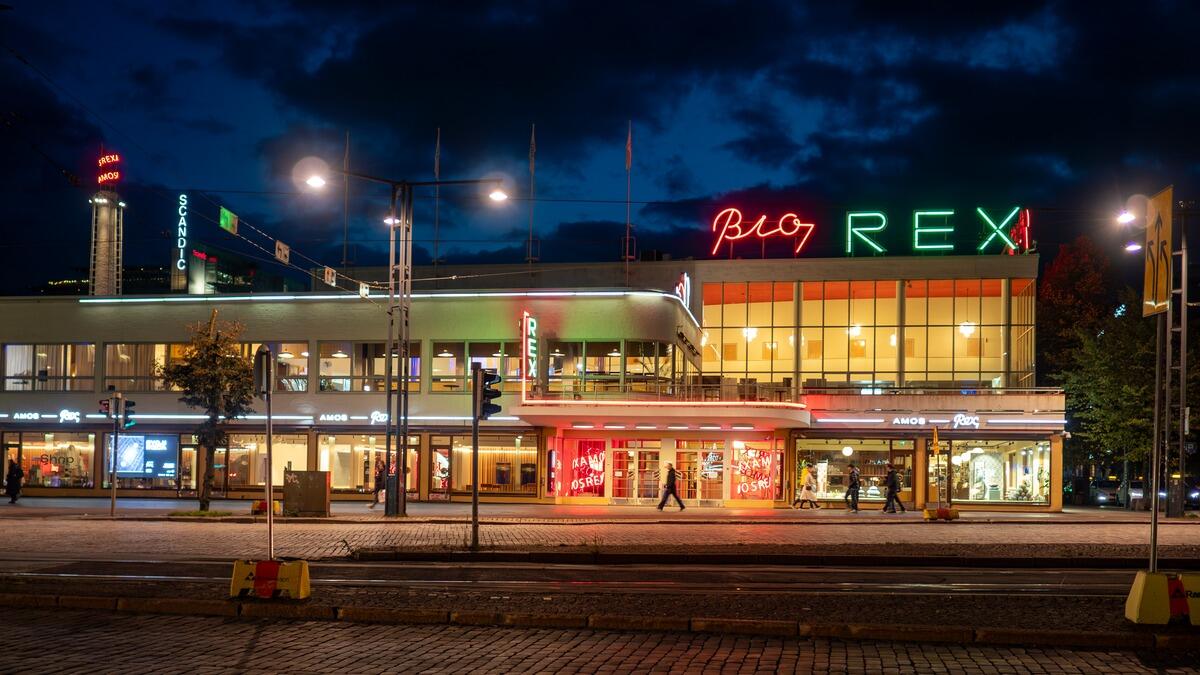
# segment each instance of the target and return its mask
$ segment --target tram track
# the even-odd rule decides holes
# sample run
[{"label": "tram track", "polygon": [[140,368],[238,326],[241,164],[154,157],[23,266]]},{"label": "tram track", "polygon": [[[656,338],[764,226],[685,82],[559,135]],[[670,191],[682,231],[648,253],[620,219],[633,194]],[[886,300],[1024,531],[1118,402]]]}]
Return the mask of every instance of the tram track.
[{"label": "tram track", "polygon": [[[388,589],[430,593],[483,592],[505,594],[664,594],[695,593],[713,596],[744,595],[1031,595],[1043,597],[1126,597],[1133,574],[1125,570],[988,569],[820,567],[794,568],[749,565],[732,570],[729,566],[682,565],[678,566],[503,563],[380,563],[320,562],[311,564],[312,586],[351,589]],[[228,584],[229,560],[90,560],[55,558],[0,558],[0,588],[6,580],[39,583],[103,584],[110,583],[169,584],[186,583],[207,585]]]}]

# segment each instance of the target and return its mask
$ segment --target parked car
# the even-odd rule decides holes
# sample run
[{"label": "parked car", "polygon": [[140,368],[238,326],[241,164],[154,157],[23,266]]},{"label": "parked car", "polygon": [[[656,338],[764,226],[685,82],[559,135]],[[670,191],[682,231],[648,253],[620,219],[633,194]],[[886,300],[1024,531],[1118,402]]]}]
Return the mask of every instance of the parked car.
[{"label": "parked car", "polygon": [[1185,478],[1185,490],[1184,494],[1185,508],[1200,509],[1200,479],[1193,477]]},{"label": "parked car", "polygon": [[1118,494],[1119,482],[1115,480],[1106,479],[1092,482],[1089,487],[1089,499],[1090,503],[1101,506],[1118,505]]},{"label": "parked car", "polygon": [[1126,482],[1122,482],[1119,488],[1118,504],[1122,506],[1126,506],[1130,504],[1131,499],[1142,499],[1146,496],[1145,481],[1140,479],[1137,479]]}]

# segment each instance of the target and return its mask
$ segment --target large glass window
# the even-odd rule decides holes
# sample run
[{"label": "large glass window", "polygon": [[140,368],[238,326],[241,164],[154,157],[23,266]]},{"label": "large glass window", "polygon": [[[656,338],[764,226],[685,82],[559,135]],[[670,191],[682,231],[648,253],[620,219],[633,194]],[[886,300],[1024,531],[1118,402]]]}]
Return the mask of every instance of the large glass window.
[{"label": "large glass window", "polygon": [[5,391],[87,391],[95,388],[94,376],[95,346],[91,344],[4,344]]},{"label": "large glass window", "polygon": [[105,345],[105,389],[111,387],[119,391],[161,391],[167,388],[158,374],[160,369],[184,359],[187,343],[111,343]]},{"label": "large glass window", "polygon": [[[840,499],[844,497],[848,484],[851,463],[855,464],[860,472],[860,500],[883,500],[886,496],[885,480],[887,473],[887,464],[892,461],[891,442],[885,439],[811,439],[801,438],[796,441],[797,452],[796,493],[803,484],[807,473],[813,473],[817,486],[817,497],[823,499]],[[910,477],[901,477],[902,486],[906,489],[911,486]],[[911,441],[895,441],[899,443],[911,444]]]},{"label": "large glass window", "polygon": [[[375,486],[375,478],[379,468],[384,465],[386,453],[386,440],[382,434],[319,434],[318,439],[318,470],[330,472],[331,489],[343,491],[372,492]],[[407,451],[407,472],[406,491],[416,492],[419,478],[419,436],[410,436]],[[392,471],[396,466],[396,448],[392,448]]]},{"label": "large glass window", "polygon": [[1049,441],[1024,440],[955,440],[950,443],[951,500],[957,502],[985,502],[1048,503],[1051,484],[1051,455]]},{"label": "large glass window", "polygon": [[954,280],[911,280],[905,282],[904,366],[907,385],[924,387],[995,388],[1004,386],[1005,362],[1005,283],[999,279],[958,279]]},{"label": "large glass window", "polygon": [[583,342],[550,340],[547,346],[548,386],[550,392],[577,392],[582,391],[584,369],[583,350]]},{"label": "large glass window", "polygon": [[620,342],[596,341],[587,341],[585,345],[585,379],[584,386],[587,391],[616,392],[620,390],[620,377],[622,365],[622,355]]},{"label": "large glass window", "polygon": [[790,397],[794,388],[796,361],[796,321],[795,282],[730,282],[721,284],[705,284],[703,291],[704,331],[702,335],[702,363],[705,375],[704,385],[723,398],[740,398],[746,400],[782,400]]},{"label": "large glass window", "polygon": [[677,485],[681,499],[719,500],[723,498],[722,489],[725,470],[726,451],[725,440],[676,440],[675,468],[678,472]]},{"label": "large glass window", "polygon": [[469,392],[466,385],[466,376],[467,366],[465,358],[466,348],[465,342],[433,342],[431,390],[437,392],[453,392],[458,393]]},{"label": "large glass window", "polygon": [[[265,434],[230,434],[227,453],[227,464],[228,486],[232,488],[244,488],[265,485],[267,460],[265,440]],[[282,487],[285,470],[307,470],[307,437],[302,434],[274,434],[272,438],[272,483]]]},{"label": "large glass window", "polygon": [[[179,434],[167,434],[121,433],[118,437],[119,447],[116,458],[117,486],[123,489],[165,489],[176,490],[194,487],[194,472],[195,448],[181,449]],[[112,463],[110,456],[112,449],[112,434],[105,434],[103,458],[101,462],[102,485],[108,488],[111,475]]]},{"label": "large glass window", "polygon": [[[307,391],[308,381],[309,352],[307,343],[297,342],[271,342],[266,343],[275,355],[276,359],[276,392],[300,392]],[[261,343],[242,343],[243,356],[252,360]]]},{"label": "large glass window", "polygon": [[1011,311],[1011,323],[1010,386],[1019,387],[1035,387],[1034,325],[1035,321],[1035,283],[1033,279],[1010,279],[1012,300]]},{"label": "large glass window", "polygon": [[771,439],[764,440],[736,440],[732,442],[733,452],[731,497],[735,499],[774,500],[782,498],[782,463],[783,459],[782,440],[777,442]]},{"label": "large glass window", "polygon": [[8,461],[17,462],[25,473],[23,485],[39,487],[64,487],[89,488],[93,486],[93,462],[95,451],[95,433],[57,433],[23,432],[2,434]]},{"label": "large glass window", "polygon": [[555,467],[557,495],[566,496],[580,496],[601,497],[605,496],[605,464],[606,456],[605,441],[601,439],[588,439],[568,438],[563,441],[560,459],[556,459]]},{"label": "large glass window", "polygon": [[[386,343],[320,342],[319,347],[319,383],[320,391],[346,392],[353,391],[369,392],[374,391],[384,391],[387,363],[385,356]],[[410,392],[420,392],[420,342],[414,341],[409,344],[409,377],[408,388]],[[400,380],[398,350],[392,359],[393,383]]]},{"label": "large glass window", "polygon": [[[479,492],[487,494],[508,493],[535,495],[537,482],[537,439],[532,435],[494,434],[481,434],[479,438]],[[451,455],[449,472],[454,492],[470,492],[472,479],[471,464],[472,453],[471,436],[449,436]],[[443,438],[435,436],[431,441],[434,446],[446,443]]]}]

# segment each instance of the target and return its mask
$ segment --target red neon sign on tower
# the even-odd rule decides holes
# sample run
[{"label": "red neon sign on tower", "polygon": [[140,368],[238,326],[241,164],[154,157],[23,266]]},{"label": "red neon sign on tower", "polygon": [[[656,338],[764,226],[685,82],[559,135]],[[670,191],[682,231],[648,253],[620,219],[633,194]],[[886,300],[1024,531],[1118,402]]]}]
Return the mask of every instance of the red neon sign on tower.
[{"label": "red neon sign on tower", "polygon": [[115,168],[121,161],[119,154],[115,153],[108,153],[101,156],[98,161],[98,166],[101,171],[97,178],[98,184],[114,183],[120,179],[121,175],[120,171]]},{"label": "red neon sign on tower", "polygon": [[723,242],[734,242],[754,235],[763,240],[774,236],[791,237],[798,237],[794,252],[797,253],[804,247],[815,227],[814,223],[802,223],[795,213],[786,213],[768,227],[766,215],[762,215],[752,224],[745,223],[739,209],[730,207],[718,213],[712,224],[712,232],[718,232],[711,254],[716,254]]}]

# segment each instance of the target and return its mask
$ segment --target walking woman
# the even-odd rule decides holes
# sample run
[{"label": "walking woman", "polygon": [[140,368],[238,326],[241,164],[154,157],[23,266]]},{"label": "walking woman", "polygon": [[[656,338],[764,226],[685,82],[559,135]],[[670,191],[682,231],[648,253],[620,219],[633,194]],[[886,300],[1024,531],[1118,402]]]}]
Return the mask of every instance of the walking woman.
[{"label": "walking woman", "polygon": [[820,509],[821,507],[816,500],[816,479],[811,462],[807,463],[801,476],[801,488],[799,496],[793,504],[793,508],[798,508],[802,509],[806,508],[805,504],[809,504],[812,509]]},{"label": "walking woman", "polygon": [[10,499],[10,504],[16,504],[20,493],[22,479],[24,478],[24,473],[16,461],[10,460],[5,482],[5,493]]},{"label": "walking woman", "polygon": [[385,491],[386,487],[387,473],[385,469],[385,465],[382,459],[377,458],[374,470],[374,485],[372,502],[368,509],[374,509],[378,504],[380,500],[380,493]]}]

